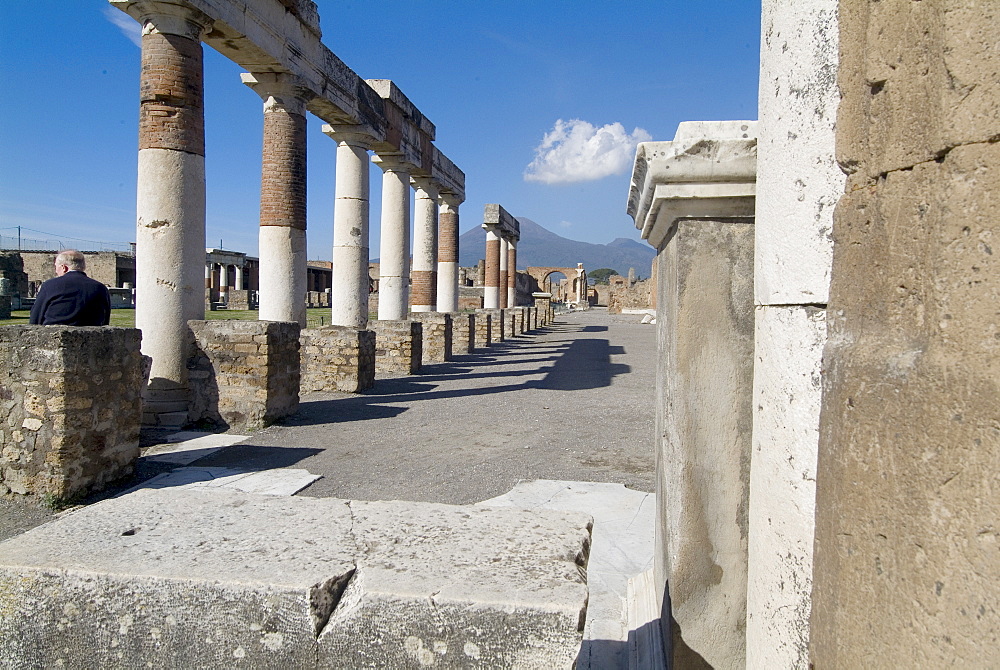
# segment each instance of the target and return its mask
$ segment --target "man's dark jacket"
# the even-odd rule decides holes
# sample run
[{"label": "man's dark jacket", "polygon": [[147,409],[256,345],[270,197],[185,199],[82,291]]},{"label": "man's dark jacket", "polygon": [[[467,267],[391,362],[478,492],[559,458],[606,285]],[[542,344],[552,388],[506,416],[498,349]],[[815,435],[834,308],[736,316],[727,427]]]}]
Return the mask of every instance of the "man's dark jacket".
[{"label": "man's dark jacket", "polygon": [[80,271],[69,271],[64,275],[45,281],[39,289],[30,313],[30,323],[45,325],[100,326],[108,325],[110,318],[110,295],[107,287]]}]

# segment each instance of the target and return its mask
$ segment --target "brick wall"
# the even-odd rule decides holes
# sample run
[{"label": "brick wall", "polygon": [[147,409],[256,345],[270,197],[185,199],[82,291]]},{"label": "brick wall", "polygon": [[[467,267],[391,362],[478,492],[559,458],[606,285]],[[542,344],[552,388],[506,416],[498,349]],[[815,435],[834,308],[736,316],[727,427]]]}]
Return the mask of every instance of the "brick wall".
[{"label": "brick wall", "polygon": [[299,324],[290,322],[216,320],[212,321],[189,321],[192,340],[188,366],[191,395],[188,418],[192,421],[206,420],[240,431],[253,431],[296,412],[299,401],[300,367],[299,348]]},{"label": "brick wall", "polygon": [[355,393],[371,388],[374,384],[376,339],[374,331],[332,325],[301,330],[301,393],[338,391]]},{"label": "brick wall", "polygon": [[156,148],[176,150],[204,156],[204,142],[202,49],[200,41],[174,35],[151,33],[142,36],[140,98],[139,149]]},{"label": "brick wall", "polygon": [[139,348],[141,336],[139,329],[19,325],[0,327],[0,442],[4,447],[0,459],[0,493],[47,494],[62,498],[102,488],[108,482],[129,475],[138,456],[143,364]]}]

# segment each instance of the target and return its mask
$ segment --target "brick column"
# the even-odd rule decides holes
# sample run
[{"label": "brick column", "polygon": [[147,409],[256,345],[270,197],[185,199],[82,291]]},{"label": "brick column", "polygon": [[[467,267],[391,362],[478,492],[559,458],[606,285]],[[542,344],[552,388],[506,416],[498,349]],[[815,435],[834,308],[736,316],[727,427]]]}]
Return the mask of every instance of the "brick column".
[{"label": "brick column", "polygon": [[484,308],[491,309],[499,308],[500,264],[500,239],[494,227],[487,227],[485,254]]},{"label": "brick column", "polygon": [[186,367],[187,320],[204,318],[204,297],[198,289],[205,260],[205,183],[204,160],[203,65],[200,36],[211,20],[196,10],[159,3],[138,6],[135,17],[143,26],[141,54],[139,144],[137,184],[136,276],[137,298],[135,325],[142,330],[142,352],[152,358],[145,412],[155,422],[176,425],[186,422],[188,379]]},{"label": "brick column", "polygon": [[509,240],[505,237],[500,237],[498,253],[499,255],[499,269],[498,284],[499,308],[505,308],[508,306],[508,295],[507,288],[508,284],[509,262]]},{"label": "brick column", "polygon": [[507,292],[507,306],[512,307],[516,306],[516,240],[508,240],[508,266],[506,292]]},{"label": "brick column", "polygon": [[369,205],[369,153],[371,138],[363,133],[326,125],[322,131],[337,141],[336,184],[333,239],[331,309],[331,325],[347,326],[365,329],[368,324]]},{"label": "brick column", "polygon": [[442,194],[439,219],[438,261],[437,304],[438,311],[445,312],[453,312],[458,311],[459,249],[459,207],[461,200],[452,194]]},{"label": "brick column", "polygon": [[378,317],[382,321],[407,319],[409,286],[410,220],[410,184],[409,165],[401,161],[397,155],[378,155],[372,159],[383,171],[380,248]]},{"label": "brick column", "polygon": [[292,321],[306,326],[306,129],[305,102],[293,76],[276,73],[244,73],[240,79],[262,97],[264,111],[259,243],[260,263],[259,320]]},{"label": "brick column", "polygon": [[437,189],[433,182],[426,178],[411,177],[411,182],[416,189],[415,201],[412,279],[412,311],[417,312],[436,311],[437,265],[437,229],[438,223],[437,200]]}]

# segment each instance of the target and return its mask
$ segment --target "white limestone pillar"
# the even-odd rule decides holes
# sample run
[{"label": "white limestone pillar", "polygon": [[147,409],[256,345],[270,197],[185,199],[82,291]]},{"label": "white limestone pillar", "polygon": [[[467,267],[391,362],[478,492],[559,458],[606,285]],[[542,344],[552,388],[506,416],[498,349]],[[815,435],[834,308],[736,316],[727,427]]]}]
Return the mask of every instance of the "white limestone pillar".
[{"label": "white limestone pillar", "polygon": [[500,278],[500,269],[501,241],[494,226],[487,226],[485,253],[484,308],[499,308]]},{"label": "white limestone pillar", "polygon": [[336,178],[333,241],[331,308],[331,325],[337,325],[365,329],[368,323],[369,263],[369,151],[371,139],[367,134],[328,125],[323,127],[323,131],[337,142]]},{"label": "white limestone pillar", "polygon": [[437,232],[438,224],[437,199],[438,195],[436,186],[430,179],[422,177],[410,177],[416,191],[415,198],[413,254],[413,264],[411,272],[412,286],[412,311],[417,312],[431,312],[436,310],[437,266]]},{"label": "white limestone pillar", "polygon": [[260,264],[260,289],[259,320],[294,321],[304,327],[306,323],[307,244],[306,239],[306,131],[305,104],[294,76],[277,73],[244,73],[240,79],[262,97],[264,111],[259,242]]},{"label": "white limestone pillar", "polygon": [[204,318],[204,295],[200,288],[205,257],[205,190],[202,33],[211,20],[194,9],[161,3],[136,4],[134,16],[142,25],[138,174],[137,179],[136,278],[137,295],[135,323],[142,332],[142,352],[152,358],[148,389],[145,394],[144,421],[175,425],[186,421],[188,320]]},{"label": "white limestone pillar", "polygon": [[409,166],[396,156],[379,154],[372,159],[383,171],[380,241],[378,320],[395,320],[406,319],[408,312],[410,236],[410,183]]},{"label": "white limestone pillar", "polygon": [[239,265],[235,265],[235,275],[234,290],[244,290],[243,267]]},{"label": "white limestone pillar", "polygon": [[228,264],[219,264],[220,280],[220,302],[224,304],[228,304],[228,290],[229,286],[228,277]]},{"label": "white limestone pillar", "polygon": [[505,237],[501,237],[499,245],[499,270],[498,285],[499,307],[504,308],[508,307],[508,295],[507,288],[508,284],[509,260],[509,240]]},{"label": "white limestone pillar", "polygon": [[835,122],[840,97],[836,84],[838,64],[838,0],[763,0],[761,59],[755,231],[755,351],[749,515],[747,610],[747,668],[807,668],[809,663],[811,598],[822,363],[833,246],[830,236],[834,207],[843,191],[845,177],[835,162]]},{"label": "white limestone pillar", "polygon": [[437,308],[441,312],[458,312],[459,296],[459,207],[461,200],[453,194],[447,193],[441,195],[439,218]]},{"label": "white limestone pillar", "polygon": [[507,242],[508,249],[507,276],[507,285],[506,289],[507,297],[507,307],[516,307],[516,240],[510,238]]}]

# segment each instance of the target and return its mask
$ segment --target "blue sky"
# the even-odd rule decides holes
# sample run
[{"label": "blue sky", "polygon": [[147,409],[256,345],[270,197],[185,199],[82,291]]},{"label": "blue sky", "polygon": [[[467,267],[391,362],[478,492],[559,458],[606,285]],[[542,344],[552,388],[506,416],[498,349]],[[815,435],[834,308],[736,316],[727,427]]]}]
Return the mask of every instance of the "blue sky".
[{"label": "blue sky", "polygon": [[[362,77],[392,79],[437,127],[437,146],[466,172],[467,198],[461,209],[461,231],[480,224],[484,203],[499,202],[514,215],[527,217],[565,237],[595,243],[639,236],[625,210],[635,140],[670,140],[681,120],[756,119],[760,9],[758,0],[566,1],[318,0],[324,43]],[[0,53],[6,65],[0,76],[6,101],[0,110],[0,237],[15,235],[19,224],[26,239],[61,239],[65,246],[87,246],[70,238],[127,245],[133,239],[137,142],[139,49],[127,35],[131,19],[102,0],[34,0],[0,5]],[[239,82],[240,68],[206,46],[207,246],[223,246],[256,255],[262,118],[260,97]],[[309,129],[308,242],[310,259],[330,259],[335,159],[334,143],[320,132],[321,121],[312,116]],[[372,165],[371,256],[378,257],[380,169]]]}]

